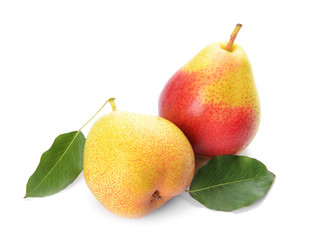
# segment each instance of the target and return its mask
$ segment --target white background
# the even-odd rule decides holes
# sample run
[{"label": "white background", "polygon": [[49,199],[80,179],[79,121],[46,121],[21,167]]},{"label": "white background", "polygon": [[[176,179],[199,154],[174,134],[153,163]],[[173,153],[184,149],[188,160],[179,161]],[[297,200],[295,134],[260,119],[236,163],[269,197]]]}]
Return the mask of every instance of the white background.
[{"label": "white background", "polygon": [[[320,75],[319,58],[320,52],[319,9],[316,5],[317,1],[162,1],[70,1],[66,0],[46,1],[5,1],[0,2],[0,58],[1,150],[0,181],[1,187],[0,212],[1,224],[0,239],[180,239],[184,238],[241,239],[320,239],[319,218],[320,212],[319,181],[320,158],[318,152],[320,145],[319,89]],[[170,76],[209,43],[228,39],[237,22],[244,25],[235,41],[244,48],[250,58],[262,106],[262,118],[259,132],[250,146],[242,154],[259,159],[278,176],[266,197],[249,207],[229,213],[209,210],[184,193],[144,218],[134,220],[117,217],[101,206],[90,192],[81,174],[72,185],[55,195],[43,198],[23,199],[27,180],[37,167],[42,153],[49,148],[57,135],[79,129],[99,108],[110,97],[116,97],[117,109],[157,115],[158,96]],[[111,111],[111,106],[106,106],[100,115]],[[90,128],[92,121],[83,131],[86,135]]]}]

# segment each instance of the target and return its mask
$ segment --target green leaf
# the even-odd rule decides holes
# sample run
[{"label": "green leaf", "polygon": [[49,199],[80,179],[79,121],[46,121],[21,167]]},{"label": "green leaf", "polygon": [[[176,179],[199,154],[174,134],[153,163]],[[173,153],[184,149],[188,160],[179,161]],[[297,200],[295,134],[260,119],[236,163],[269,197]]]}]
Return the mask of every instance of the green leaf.
[{"label": "green leaf", "polygon": [[229,155],[221,155],[214,158],[198,170],[190,186],[189,193],[192,197],[207,207],[213,209],[223,211],[231,211],[251,204],[263,196],[267,193],[275,178],[274,174],[268,171],[264,164],[255,159],[243,156]]},{"label": "green leaf", "polygon": [[39,165],[28,181],[26,188],[26,193],[25,197],[42,197],[54,194],[62,190],[75,180],[81,172],[83,168],[83,154],[85,139],[83,134],[80,130],[60,135],[55,139],[50,149],[42,154]]}]

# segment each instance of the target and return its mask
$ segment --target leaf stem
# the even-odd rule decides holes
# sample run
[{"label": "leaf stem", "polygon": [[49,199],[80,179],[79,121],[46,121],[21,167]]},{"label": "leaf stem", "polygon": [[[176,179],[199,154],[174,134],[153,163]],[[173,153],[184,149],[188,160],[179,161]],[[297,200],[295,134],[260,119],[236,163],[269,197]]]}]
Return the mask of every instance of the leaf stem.
[{"label": "leaf stem", "polygon": [[111,106],[112,106],[112,110],[115,111],[117,110],[116,106],[114,102],[115,98],[109,98],[100,108],[85,124],[79,129],[79,132],[97,115],[108,102],[110,102]]}]

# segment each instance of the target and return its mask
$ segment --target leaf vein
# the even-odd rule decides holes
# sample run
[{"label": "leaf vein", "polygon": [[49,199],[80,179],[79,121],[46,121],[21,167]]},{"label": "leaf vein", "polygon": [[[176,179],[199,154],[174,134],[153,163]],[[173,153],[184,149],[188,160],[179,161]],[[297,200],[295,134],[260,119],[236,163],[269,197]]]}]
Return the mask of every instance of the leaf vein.
[{"label": "leaf vein", "polygon": [[[33,190],[26,194],[29,195],[37,189],[43,182],[51,173],[56,167],[58,164],[62,159],[73,143],[80,132],[80,129],[75,135],[67,147],[67,148],[62,154],[60,157],[54,165],[41,181],[37,184],[37,186],[33,188]],[[59,173],[58,176],[60,179]]]},{"label": "leaf vein", "polygon": [[216,185],[206,187],[192,190],[187,190],[185,191],[191,193],[193,192],[197,192],[207,190],[213,188],[224,186],[236,183],[244,182],[259,178],[262,178],[267,176],[267,173],[266,175],[250,178],[238,180],[230,182],[218,184]]}]

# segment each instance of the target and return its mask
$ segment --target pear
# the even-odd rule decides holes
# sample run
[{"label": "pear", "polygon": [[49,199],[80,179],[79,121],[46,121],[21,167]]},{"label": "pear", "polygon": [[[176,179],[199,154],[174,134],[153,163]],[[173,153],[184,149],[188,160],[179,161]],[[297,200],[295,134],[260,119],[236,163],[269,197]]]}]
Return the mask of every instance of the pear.
[{"label": "pear", "polygon": [[131,218],[136,218],[145,216],[153,210],[161,206],[170,199],[184,191],[190,184],[194,174],[195,163],[193,150],[188,140],[179,128],[172,123],[160,117],[116,110],[99,118],[93,125],[88,134],[84,150],[84,177],[89,188],[93,194],[101,204],[115,214],[121,216]]},{"label": "pear", "polygon": [[242,25],[238,24],[231,36],[229,42],[217,42],[208,46],[201,51],[190,61],[175,73],[167,83],[161,93],[159,100],[159,116],[167,119],[177,125],[185,134],[191,143],[196,154],[210,157],[219,155],[230,154],[234,154],[246,148],[255,136],[259,126],[260,118],[260,106],[259,99],[249,59],[243,49],[238,45],[233,43]]}]

